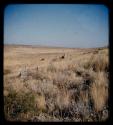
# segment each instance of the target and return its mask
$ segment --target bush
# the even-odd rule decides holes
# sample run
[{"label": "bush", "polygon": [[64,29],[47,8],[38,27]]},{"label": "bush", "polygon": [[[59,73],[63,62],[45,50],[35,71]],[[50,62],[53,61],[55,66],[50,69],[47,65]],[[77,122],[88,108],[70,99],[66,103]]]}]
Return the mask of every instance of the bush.
[{"label": "bush", "polygon": [[18,117],[20,113],[26,113],[30,111],[35,111],[34,102],[34,95],[31,93],[25,93],[27,94],[21,93],[17,93],[14,91],[13,91],[9,93],[9,95],[4,97],[4,107],[5,115],[6,119],[10,119],[14,118],[14,119]]},{"label": "bush", "polygon": [[56,72],[56,67],[52,64],[51,64],[47,67],[47,71],[54,72]]},{"label": "bush", "polygon": [[6,75],[12,72],[8,69],[4,69],[4,74]]}]

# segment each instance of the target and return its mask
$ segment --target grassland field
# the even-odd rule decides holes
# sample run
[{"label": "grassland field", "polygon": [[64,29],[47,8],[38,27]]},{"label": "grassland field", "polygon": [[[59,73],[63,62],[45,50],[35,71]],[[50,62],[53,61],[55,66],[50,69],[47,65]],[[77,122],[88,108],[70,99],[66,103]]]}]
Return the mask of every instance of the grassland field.
[{"label": "grassland field", "polygon": [[42,121],[40,122],[47,121],[62,121],[67,122],[71,121],[78,122],[83,121],[87,122],[104,121],[108,119],[109,115],[108,107],[109,89],[109,50],[107,47],[99,48],[65,48],[36,46],[18,45],[5,45],[4,48],[4,90],[3,88],[4,94],[4,107],[5,119],[9,121],[28,121],[37,122]]}]

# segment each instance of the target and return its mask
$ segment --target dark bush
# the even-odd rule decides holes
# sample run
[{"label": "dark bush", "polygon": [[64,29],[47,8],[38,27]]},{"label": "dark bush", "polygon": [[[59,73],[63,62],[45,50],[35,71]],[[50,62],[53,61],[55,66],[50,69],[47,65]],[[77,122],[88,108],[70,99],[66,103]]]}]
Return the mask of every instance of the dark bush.
[{"label": "dark bush", "polygon": [[13,92],[10,92],[8,96],[4,97],[4,108],[6,119],[8,118],[8,119],[12,118],[16,118],[18,117],[20,113],[26,113],[30,111],[35,111],[34,102],[34,95],[31,93],[23,93],[25,94],[21,93],[17,94],[15,91],[11,91]]}]

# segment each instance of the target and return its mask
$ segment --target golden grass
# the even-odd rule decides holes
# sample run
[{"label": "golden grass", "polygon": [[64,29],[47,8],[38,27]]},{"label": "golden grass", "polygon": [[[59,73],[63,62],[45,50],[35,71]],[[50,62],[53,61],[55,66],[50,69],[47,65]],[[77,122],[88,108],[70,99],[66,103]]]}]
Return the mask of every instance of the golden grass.
[{"label": "golden grass", "polygon": [[88,92],[86,91],[80,91],[80,96],[84,103],[87,104],[88,102]]},{"label": "golden grass", "polygon": [[61,91],[57,97],[57,101],[56,99],[57,105],[59,108],[60,109],[62,109],[68,107],[70,103],[70,97],[68,93],[67,94],[65,90],[62,91],[62,93]]},{"label": "golden grass", "polygon": [[41,112],[46,110],[46,103],[44,95],[38,95],[35,97],[35,101],[37,110]]},{"label": "golden grass", "polygon": [[108,56],[107,56],[104,54],[95,54],[97,55],[92,54],[89,60],[87,60],[87,62],[83,64],[85,68],[93,68],[93,70],[98,72],[99,71],[108,71],[109,65],[109,60]]},{"label": "golden grass", "polygon": [[[80,122],[81,121],[99,121],[95,117],[95,113],[97,113],[101,121],[103,116],[99,116],[98,111],[103,112],[105,107],[107,108],[108,100],[108,94],[109,84],[108,80],[109,66],[108,49],[98,50],[98,53],[94,54],[94,49],[82,49],[78,50],[74,49],[56,48],[38,48],[22,47],[20,46],[16,48],[12,46],[11,48],[5,48],[4,59],[4,103],[5,107],[4,110],[6,119],[15,121],[19,118],[19,121],[27,121],[32,119],[36,116],[38,120],[38,118],[42,121],[49,121],[49,118],[64,121],[77,121],[78,118]],[[65,55],[64,59],[59,58],[64,54],[65,51]],[[93,104],[91,108],[91,100]],[[45,60],[41,61],[42,57]],[[14,110],[12,107],[15,105]],[[21,106],[20,110],[18,106]],[[93,113],[93,116],[90,114]]]},{"label": "golden grass", "polygon": [[102,110],[102,109],[105,105],[107,103],[108,97],[108,80],[105,73],[103,72],[99,72],[95,75],[95,79],[94,82],[91,87],[91,91],[90,89],[91,93],[91,95],[94,102],[94,107],[96,111],[98,111]]}]

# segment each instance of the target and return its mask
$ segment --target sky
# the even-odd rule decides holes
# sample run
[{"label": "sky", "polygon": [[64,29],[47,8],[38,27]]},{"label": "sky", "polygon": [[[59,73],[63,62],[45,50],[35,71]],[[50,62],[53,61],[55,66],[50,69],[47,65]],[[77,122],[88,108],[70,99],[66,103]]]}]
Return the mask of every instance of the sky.
[{"label": "sky", "polygon": [[97,47],[101,47],[105,46],[109,44],[109,20],[108,9],[105,5],[87,4],[11,4],[7,6],[6,7],[4,11],[4,44],[15,44],[36,45],[44,45],[48,46],[67,47],[75,47],[86,48]]}]

